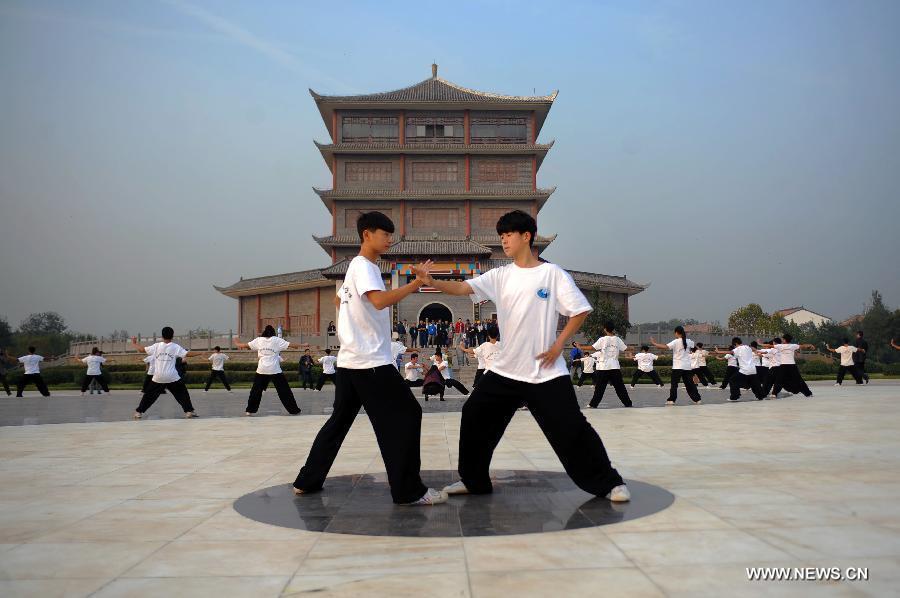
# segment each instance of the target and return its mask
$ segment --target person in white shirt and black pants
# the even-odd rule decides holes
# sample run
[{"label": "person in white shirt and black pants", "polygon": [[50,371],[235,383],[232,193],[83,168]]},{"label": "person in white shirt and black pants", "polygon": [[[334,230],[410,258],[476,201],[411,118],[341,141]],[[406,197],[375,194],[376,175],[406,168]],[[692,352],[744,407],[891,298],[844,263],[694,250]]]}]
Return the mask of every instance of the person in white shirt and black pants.
[{"label": "person in white shirt and black pants", "polygon": [[45,397],[49,397],[50,393],[40,373],[40,363],[45,359],[40,355],[36,354],[36,349],[33,345],[28,348],[28,354],[18,358],[18,362],[22,363],[24,367],[24,374],[17,385],[17,398],[22,398],[24,390],[29,383],[34,383],[41,395]]},{"label": "person in white shirt and black pants", "polygon": [[165,390],[169,391],[181,406],[187,418],[192,418],[197,416],[191,401],[188,389],[176,368],[176,360],[185,358],[192,353],[172,341],[174,337],[174,331],[171,327],[167,326],[161,330],[162,341],[146,347],[140,347],[133,339],[132,344],[139,350],[144,352],[152,358],[151,362],[154,372],[153,376],[132,418],[139,420]]},{"label": "person in white shirt and black pants", "polygon": [[825,344],[827,351],[840,355],[840,363],[835,385],[841,386],[845,375],[849,372],[858,386],[864,384],[862,376],[858,367],[854,359],[857,352],[864,351],[856,346],[850,346],[848,338],[843,338],[841,346],[836,349],[832,349],[829,344]]},{"label": "person in white shirt and black pants", "polygon": [[622,339],[615,335],[615,330],[612,322],[605,322],[604,327],[605,336],[600,337],[593,345],[580,345],[581,350],[595,350],[598,354],[595,369],[595,384],[592,398],[589,403],[589,408],[597,408],[603,398],[607,384],[612,384],[619,399],[625,407],[631,407],[632,403],[624,383],[618,359],[620,352],[626,351],[627,347]]},{"label": "person in white shirt and black pants", "polygon": [[106,363],[107,359],[102,356],[99,347],[93,347],[90,355],[80,360],[87,365],[87,371],[82,381],[81,390],[81,395],[84,396],[92,382],[97,382],[105,393],[109,393],[109,387],[103,377],[101,368],[102,364]]},{"label": "person in white shirt and black pants", "polygon": [[631,387],[634,388],[637,382],[644,374],[648,375],[658,388],[663,388],[663,383],[658,374],[654,368],[654,361],[659,357],[649,352],[649,345],[642,345],[641,352],[634,355],[634,359],[636,363],[637,367],[633,375],[631,382]]},{"label": "person in white shirt and black pants", "polygon": [[[740,388],[750,388],[757,400],[765,399],[761,385],[761,380],[757,373],[758,356],[753,347],[744,345],[739,337],[733,337],[731,344],[733,348],[731,352],[737,362],[737,370],[731,377],[729,381],[730,393],[729,401],[738,401],[741,395]],[[724,354],[724,352],[717,350],[717,353]]]},{"label": "person in white shirt and black pants", "polygon": [[666,344],[657,343],[651,336],[650,343],[654,346],[661,349],[670,349],[673,354],[671,374],[670,394],[666,406],[674,406],[677,399],[677,391],[679,382],[683,383],[690,398],[696,404],[701,403],[701,397],[693,380],[692,367],[690,355],[690,349],[694,347],[694,341],[687,339],[683,326],[678,326],[674,328],[675,339]]},{"label": "person in white shirt and black pants", "polygon": [[[461,479],[443,489],[449,494],[488,494],[493,490],[489,469],[494,451],[519,406],[524,402],[575,484],[585,491],[618,502],[630,500],[630,494],[620,475],[612,466],[602,441],[581,410],[562,353],[568,341],[579,329],[592,308],[569,274],[559,266],[539,260],[531,250],[538,225],[532,216],[519,209],[501,216],[496,227],[504,253],[514,261],[465,281],[447,281],[432,278],[427,270],[417,267],[417,275],[427,278],[426,283],[440,291],[452,295],[469,295],[475,303],[490,299],[497,307],[497,319],[503,334],[503,349],[479,381],[463,408],[460,435],[458,471]],[[559,314],[569,318],[563,331],[557,334]]]},{"label": "person in white shirt and black pants", "polygon": [[334,384],[336,384],[336,368],[337,358],[331,354],[331,349],[325,349],[326,354],[318,359],[318,362],[323,366],[315,388],[316,391],[321,391],[326,381],[330,381]]},{"label": "person in white shirt and black pants", "polygon": [[264,328],[262,335],[252,340],[248,343],[242,343],[235,337],[235,346],[239,349],[249,349],[258,351],[258,365],[245,412],[245,416],[252,416],[258,412],[262,395],[271,381],[275,386],[279,399],[290,415],[297,415],[302,411],[297,404],[288,382],[281,368],[281,352],[291,347],[302,348],[301,345],[290,343],[286,340],[277,336],[275,330],[270,324]]},{"label": "person in white shirt and black pants", "polygon": [[231,392],[231,387],[224,371],[224,367],[225,361],[229,360],[229,356],[221,352],[220,346],[214,346],[214,353],[209,356],[208,360],[211,361],[211,370],[205,386],[204,392],[207,392],[215,379],[219,379],[223,384],[228,392]]}]

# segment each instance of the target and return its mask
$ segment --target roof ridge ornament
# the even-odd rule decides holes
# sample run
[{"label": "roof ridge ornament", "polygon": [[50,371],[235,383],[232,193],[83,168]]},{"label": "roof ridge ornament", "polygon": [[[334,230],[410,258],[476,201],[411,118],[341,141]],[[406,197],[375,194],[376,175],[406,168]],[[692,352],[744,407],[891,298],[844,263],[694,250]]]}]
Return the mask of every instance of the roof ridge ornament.
[{"label": "roof ridge ornament", "polygon": [[432,74],[432,78],[437,78],[438,69],[438,65],[436,63],[432,63],[431,68]]}]

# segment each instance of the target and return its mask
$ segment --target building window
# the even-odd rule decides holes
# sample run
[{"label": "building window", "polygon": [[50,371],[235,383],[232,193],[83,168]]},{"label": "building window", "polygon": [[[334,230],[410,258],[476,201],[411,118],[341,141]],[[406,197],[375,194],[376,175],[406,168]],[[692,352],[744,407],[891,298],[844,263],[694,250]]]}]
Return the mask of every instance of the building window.
[{"label": "building window", "polygon": [[392,162],[347,162],[345,165],[345,181],[350,182],[392,182]]},{"label": "building window", "polygon": [[471,144],[495,144],[518,143],[527,143],[528,126],[526,117],[473,117],[471,125]]},{"label": "building window", "polygon": [[416,229],[427,229],[440,231],[449,228],[457,228],[459,225],[459,209],[453,208],[412,208],[412,227]]},{"label": "building window", "polygon": [[412,162],[411,166],[412,176],[411,175],[412,182],[419,183],[428,183],[457,182],[459,179],[459,164],[456,162]]},{"label": "building window", "polygon": [[477,163],[476,182],[485,183],[511,183],[520,182],[519,167],[524,163],[519,160],[479,160]]},{"label": "building window", "polygon": [[495,230],[497,222],[501,216],[513,210],[510,208],[480,208],[478,212],[478,228],[484,230]]},{"label": "building window", "polygon": [[375,116],[343,116],[342,121],[341,141],[347,143],[394,142],[398,142],[399,128],[399,117]]},{"label": "building window", "polygon": [[358,219],[361,214],[369,211],[376,210],[381,212],[393,220],[392,215],[392,209],[389,209],[373,207],[372,209],[344,209],[344,228],[351,229],[355,233]]},{"label": "building window", "polygon": [[463,118],[458,116],[417,116],[411,115],[406,118],[405,140],[409,143],[462,143],[464,139],[464,133]]}]

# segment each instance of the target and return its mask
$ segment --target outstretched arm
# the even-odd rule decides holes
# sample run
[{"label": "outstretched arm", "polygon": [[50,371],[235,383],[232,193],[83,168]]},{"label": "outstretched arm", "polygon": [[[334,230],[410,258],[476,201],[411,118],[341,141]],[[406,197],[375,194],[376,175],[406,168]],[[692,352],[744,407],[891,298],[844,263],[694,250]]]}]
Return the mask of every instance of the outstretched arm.
[{"label": "outstretched arm", "polygon": [[650,341],[649,340],[650,344],[657,348],[665,350],[669,349],[668,345],[656,342],[654,338],[652,337],[651,336]]},{"label": "outstretched arm", "polygon": [[829,352],[834,353],[836,352],[833,348],[832,349],[828,343],[825,343],[825,347]]},{"label": "outstretched arm", "polygon": [[422,280],[424,285],[430,286],[450,295],[458,295],[462,296],[474,294],[474,292],[471,286],[465,281],[452,281],[436,280],[431,277],[430,271],[434,263],[430,260],[413,268],[418,280]]},{"label": "outstretched arm", "polygon": [[570,317],[566,325],[550,348],[536,357],[541,363],[541,367],[548,367],[552,366],[565,348],[568,340],[580,329],[589,312],[587,311]]},{"label": "outstretched arm", "polygon": [[249,349],[249,345],[245,343],[240,342],[239,338],[235,335],[232,339],[236,349],[240,350]]},{"label": "outstretched arm", "polygon": [[817,347],[813,344],[807,343],[805,344],[800,344],[799,346],[801,350],[805,349],[810,350],[817,350]]},{"label": "outstretched arm", "polygon": [[892,348],[896,350],[900,350],[900,345],[896,344],[894,340],[895,339],[891,339],[890,344]]},{"label": "outstretched arm", "polygon": [[141,353],[146,353],[146,349],[142,346],[137,343],[137,341],[136,337],[132,337],[131,340],[131,344],[134,349]]},{"label": "outstretched arm", "polygon": [[427,274],[431,266],[431,260],[419,265],[413,269],[417,276],[415,280],[398,288],[389,290],[375,290],[365,293],[365,296],[376,309],[380,310],[393,305],[417,291],[426,284],[424,278],[419,273],[421,269]]}]

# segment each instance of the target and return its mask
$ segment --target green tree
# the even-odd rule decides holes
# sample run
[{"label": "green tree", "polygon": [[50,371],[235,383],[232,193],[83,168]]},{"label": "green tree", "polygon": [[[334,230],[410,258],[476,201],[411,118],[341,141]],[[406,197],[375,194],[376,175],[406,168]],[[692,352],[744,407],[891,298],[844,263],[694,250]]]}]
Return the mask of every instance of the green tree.
[{"label": "green tree", "polygon": [[590,293],[589,301],[593,309],[588,316],[582,328],[585,335],[592,341],[603,335],[603,327],[606,322],[612,322],[618,335],[624,337],[631,325],[626,316],[623,308],[615,304],[607,298],[601,296],[599,291],[595,290]]},{"label": "green tree", "polygon": [[6,347],[10,345],[13,339],[13,331],[5,317],[0,317],[0,347]]},{"label": "green tree", "polygon": [[879,290],[872,290],[870,302],[864,314],[860,328],[864,333],[865,337],[869,344],[869,357],[878,360],[883,360],[888,356],[888,352],[893,350],[888,346],[891,336],[892,315],[883,302],[883,298]]},{"label": "green tree", "polygon": [[728,325],[731,330],[738,333],[747,332],[757,334],[766,334],[770,332],[776,324],[771,315],[765,312],[759,304],[751,303],[733,311],[730,315],[728,321]]},{"label": "green tree", "polygon": [[48,311],[49,312],[32,313],[24,320],[20,324],[18,332],[22,334],[33,336],[61,334],[66,332],[67,326],[63,317],[56,312]]}]

